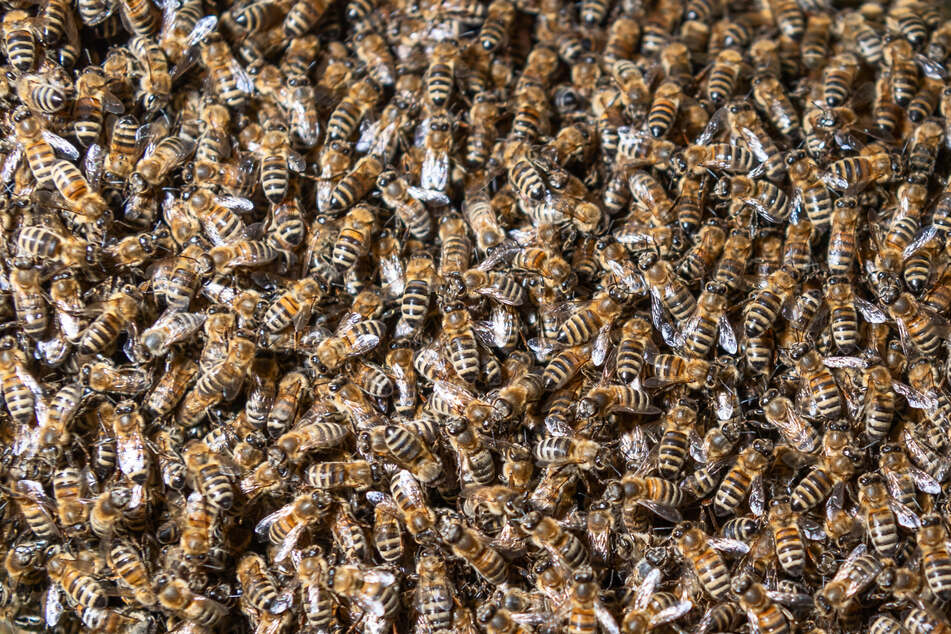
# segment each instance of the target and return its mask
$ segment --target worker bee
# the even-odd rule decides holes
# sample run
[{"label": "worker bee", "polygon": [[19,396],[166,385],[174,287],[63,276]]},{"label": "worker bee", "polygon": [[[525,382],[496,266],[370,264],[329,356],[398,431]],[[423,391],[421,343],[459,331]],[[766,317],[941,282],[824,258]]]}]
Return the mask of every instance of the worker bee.
[{"label": "worker bee", "polygon": [[425,445],[418,435],[408,429],[395,425],[388,425],[381,427],[375,427],[368,432],[368,439],[369,447],[374,453],[392,458],[396,462],[406,467],[418,478],[425,483],[433,482],[442,475],[442,462]]},{"label": "worker bee", "polygon": [[274,614],[280,614],[290,608],[291,598],[285,595],[279,596],[278,590],[263,558],[255,553],[245,554],[238,563],[236,569],[237,580],[241,587],[243,595],[242,599],[252,605],[255,609]]},{"label": "worker bee", "polygon": [[186,446],[183,455],[190,479],[203,494],[211,505],[220,510],[226,511],[232,507],[234,502],[234,494],[231,480],[227,470],[219,458],[215,456],[204,442],[198,441],[193,441]]},{"label": "worker bee", "polygon": [[745,552],[750,547],[728,540],[718,540],[707,535],[699,528],[686,521],[675,527],[671,535],[677,548],[693,569],[704,590],[717,599],[727,597],[730,589],[730,578],[729,573],[717,548],[734,552]]},{"label": "worker bee", "polygon": [[745,573],[731,580],[731,589],[737,594],[741,606],[746,612],[751,626],[762,632],[788,633],[792,631],[789,620],[781,607],[774,602],[762,584],[755,582],[749,574]]},{"label": "worker bee", "polygon": [[938,598],[943,598],[948,595],[949,581],[951,577],[951,559],[946,542],[947,538],[947,529],[938,515],[930,514],[921,518],[920,529],[915,533],[918,546],[921,551],[923,573],[930,589]]},{"label": "worker bee", "polygon": [[184,580],[165,573],[156,576],[153,583],[158,601],[164,608],[174,612],[204,627],[211,627],[221,621],[227,614],[227,610],[224,605],[203,595],[192,592]]},{"label": "worker bee", "polygon": [[842,610],[848,608],[852,600],[874,582],[876,577],[883,570],[883,564],[881,558],[868,553],[865,544],[858,544],[840,565],[832,579],[824,585],[816,595],[815,602],[819,614],[831,615],[835,610]]},{"label": "worker bee", "polygon": [[328,585],[333,592],[363,609],[365,625],[373,631],[384,631],[393,619],[400,605],[399,584],[395,574],[384,568],[367,568],[351,564],[331,567],[327,574]]},{"label": "worker bee", "polygon": [[763,439],[757,439],[741,452],[736,462],[727,473],[717,490],[714,502],[714,510],[721,515],[725,515],[734,511],[748,494],[751,510],[762,509],[765,501],[762,486],[762,475],[769,466],[773,456],[773,443]]},{"label": "worker bee", "polygon": [[767,422],[776,427],[790,447],[803,452],[813,452],[819,445],[820,440],[817,433],[810,423],[802,418],[793,406],[792,402],[774,389],[770,389],[762,396],[760,401],[763,407],[763,411]]}]

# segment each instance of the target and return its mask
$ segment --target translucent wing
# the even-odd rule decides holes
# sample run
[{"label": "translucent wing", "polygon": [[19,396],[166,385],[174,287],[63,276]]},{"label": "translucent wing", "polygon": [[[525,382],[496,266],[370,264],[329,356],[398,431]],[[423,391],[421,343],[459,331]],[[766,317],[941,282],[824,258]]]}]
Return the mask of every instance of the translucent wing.
[{"label": "translucent wing", "polygon": [[904,396],[910,406],[916,409],[932,410],[936,408],[938,404],[937,400],[932,396],[921,393],[907,385],[899,382],[893,382],[893,388],[895,392]]},{"label": "translucent wing", "polygon": [[758,517],[762,516],[765,511],[766,495],[762,475],[757,475],[753,480],[749,497],[749,505],[752,513]]},{"label": "translucent wing", "polygon": [[713,548],[734,557],[743,555],[749,552],[751,548],[749,544],[738,540],[725,538],[711,537],[708,540],[709,545]]},{"label": "translucent wing", "polygon": [[198,20],[188,38],[187,45],[189,47],[195,46],[217,27],[218,17],[213,15],[209,15]]},{"label": "translucent wing", "polygon": [[595,600],[594,605],[595,613],[599,623],[606,634],[620,634],[620,630],[614,617],[599,600]]},{"label": "translucent wing", "polygon": [[920,230],[913,240],[903,251],[903,258],[906,259],[915,253],[939,234],[939,226],[932,224]]},{"label": "translucent wing", "polygon": [[64,603],[64,597],[60,586],[56,583],[51,583],[48,588],[44,596],[44,620],[49,627],[55,627],[60,621],[65,608]]},{"label": "translucent wing", "polygon": [[888,320],[888,316],[884,311],[874,304],[859,297],[854,297],[854,303],[856,308],[868,323],[884,323]]},{"label": "translucent wing", "polygon": [[801,517],[799,521],[799,525],[804,536],[811,541],[820,541],[825,540],[827,536],[821,523],[810,517]]},{"label": "translucent wing", "polygon": [[262,519],[256,526],[254,530],[259,539],[266,540],[270,529],[270,528],[275,522],[291,513],[293,508],[292,504],[287,504]]},{"label": "translucent wing", "polygon": [[834,356],[830,357],[825,357],[823,361],[826,366],[832,368],[864,368],[868,365],[865,360],[859,357],[851,356]]},{"label": "translucent wing", "polygon": [[306,168],[306,162],[302,155],[297,152],[292,150],[287,150],[287,164],[289,169],[298,173],[303,173]]},{"label": "translucent wing", "polygon": [[101,178],[105,157],[105,153],[103,149],[100,145],[93,143],[88,147],[84,161],[84,170],[87,179],[94,189],[98,189],[99,183]]},{"label": "translucent wing", "polygon": [[23,145],[17,144],[5,158],[2,168],[0,168],[0,183],[7,184],[12,180],[16,170],[23,156]]},{"label": "translucent wing", "polygon": [[74,145],[65,139],[45,129],[41,132],[43,137],[60,156],[74,162],[79,160],[80,154]]},{"label": "translucent wing", "polygon": [[448,182],[449,168],[449,156],[444,152],[438,152],[427,148],[425,152],[420,177],[420,181],[422,188],[432,190],[441,191],[445,190]]},{"label": "translucent wing", "polygon": [[273,559],[274,562],[281,562],[293,551],[300,537],[303,533],[307,526],[307,522],[299,522],[290,530],[282,541],[278,550]]},{"label": "translucent wing", "polygon": [[719,421],[726,421],[731,419],[735,411],[734,402],[734,394],[726,390],[719,390],[715,396],[715,401],[716,405],[715,412]]},{"label": "translucent wing", "polygon": [[916,63],[921,67],[923,74],[929,78],[943,82],[947,77],[947,71],[942,63],[918,52],[915,56]]},{"label": "translucent wing", "polygon": [[774,421],[773,421],[785,440],[795,449],[807,453],[811,453],[816,447],[817,436],[808,422],[798,416],[795,412],[792,407],[787,407],[786,415]]},{"label": "translucent wing", "polygon": [[655,567],[650,570],[639,585],[634,596],[634,609],[639,611],[645,609],[650,601],[661,579],[662,575],[661,571]]},{"label": "translucent wing", "polygon": [[938,495],[941,491],[941,485],[937,480],[927,473],[916,467],[910,465],[909,470],[917,488],[923,492],[932,495]]},{"label": "translucent wing", "polygon": [[920,528],[920,521],[917,515],[910,508],[894,499],[888,498],[888,505],[895,515],[898,522],[903,526],[914,529]]},{"label": "translucent wing", "polygon": [[768,590],[766,593],[769,598],[776,602],[791,608],[801,608],[810,607],[814,604],[812,596],[804,593],[786,592]]},{"label": "translucent wing", "polygon": [[414,198],[422,202],[434,204],[438,206],[444,206],[450,204],[450,198],[444,192],[434,189],[430,189],[408,185],[407,188],[407,193]]},{"label": "translucent wing", "polygon": [[591,359],[594,366],[599,368],[604,362],[610,349],[610,337],[611,323],[602,326],[594,342]]},{"label": "translucent wing", "polygon": [[683,517],[679,510],[668,505],[660,504],[651,500],[637,500],[637,503],[646,508],[660,517],[668,521],[676,523],[683,521]]},{"label": "translucent wing", "polygon": [[867,546],[863,543],[859,543],[849,554],[845,561],[842,562],[832,580],[834,582],[842,582],[848,577],[856,560],[867,552]]},{"label": "translucent wing", "polygon": [[678,619],[689,612],[693,605],[690,601],[681,599],[667,608],[656,613],[649,620],[649,627],[654,628]]},{"label": "translucent wing", "polygon": [[719,320],[719,343],[722,348],[731,354],[736,354],[738,350],[738,344],[736,335],[734,329],[725,315],[722,315]]},{"label": "translucent wing", "polygon": [[232,65],[232,72],[234,73],[235,83],[239,90],[240,90],[248,95],[253,95],[255,90],[253,81],[241,65],[235,61]]}]

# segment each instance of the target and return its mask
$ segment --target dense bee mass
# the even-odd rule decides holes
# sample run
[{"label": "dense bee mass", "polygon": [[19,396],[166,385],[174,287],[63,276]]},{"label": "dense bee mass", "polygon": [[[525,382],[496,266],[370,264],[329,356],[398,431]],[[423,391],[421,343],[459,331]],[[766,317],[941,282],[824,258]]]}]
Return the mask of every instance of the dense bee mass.
[{"label": "dense bee mass", "polygon": [[951,508],[945,485],[951,472],[951,8],[935,1],[733,0],[45,0],[0,0],[0,632],[174,632],[499,634],[794,633],[950,634],[951,630]]}]

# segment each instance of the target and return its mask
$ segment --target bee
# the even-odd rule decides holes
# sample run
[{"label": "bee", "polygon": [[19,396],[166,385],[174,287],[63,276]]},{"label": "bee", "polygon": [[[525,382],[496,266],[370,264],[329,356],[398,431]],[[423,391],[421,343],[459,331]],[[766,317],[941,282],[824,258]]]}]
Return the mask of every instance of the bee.
[{"label": "bee", "polygon": [[234,57],[227,43],[219,37],[209,37],[203,39],[200,45],[200,52],[201,60],[207,72],[210,83],[218,96],[227,106],[234,108],[241,108],[246,102],[248,97],[254,93],[254,85],[252,80],[244,69]]},{"label": "bee", "polygon": [[404,554],[402,530],[400,523],[400,512],[392,499],[381,494],[374,502],[373,542],[381,558],[386,562],[395,562],[400,560]]},{"label": "bee", "polygon": [[678,156],[674,160],[679,170],[684,172],[701,170],[705,168],[715,170],[723,171],[733,174],[750,173],[758,163],[755,155],[749,150],[741,146],[722,143],[715,143],[708,145],[690,145]]},{"label": "bee", "polygon": [[378,455],[388,456],[401,465],[406,467],[420,480],[427,483],[434,482],[442,475],[442,462],[426,446],[416,433],[395,424],[372,428],[368,434],[369,447]]},{"label": "bee", "polygon": [[290,605],[290,597],[278,597],[278,590],[263,558],[253,552],[241,558],[236,567],[237,580],[242,589],[242,599],[258,610],[277,615],[287,610]]},{"label": "bee", "polygon": [[801,132],[799,114],[786,93],[780,81],[773,74],[759,74],[752,81],[753,100],[769,121],[784,135],[794,138],[799,137]]},{"label": "bee", "polygon": [[689,401],[683,400],[666,413],[663,424],[663,430],[658,445],[657,472],[660,477],[672,480],[682,469],[685,463],[691,435],[696,433],[695,428],[697,413]]},{"label": "bee", "polygon": [[498,552],[492,548],[480,534],[458,522],[446,521],[439,528],[440,536],[451,547],[454,554],[467,562],[480,576],[493,585],[499,585],[505,582],[508,576],[508,565]]},{"label": "bee", "polygon": [[193,441],[186,446],[183,455],[190,479],[203,494],[210,505],[219,510],[226,511],[234,505],[234,493],[229,475],[224,465],[218,457],[214,455],[205,443],[200,441]]},{"label": "bee", "polygon": [[743,55],[733,48],[726,48],[718,53],[711,68],[706,85],[705,94],[708,99],[716,105],[722,103],[732,97],[743,61]]},{"label": "bee", "polygon": [[23,351],[17,347],[15,339],[10,335],[0,340],[0,390],[11,418],[19,425],[30,425],[36,417],[36,407],[38,399],[42,398],[42,392],[34,377],[27,366],[27,358]]},{"label": "bee", "polygon": [[358,565],[349,564],[332,567],[328,572],[328,584],[334,593],[345,598],[352,603],[360,607],[364,614],[363,618],[366,626],[375,631],[383,631],[392,620],[400,605],[399,583],[395,574],[384,568],[372,568],[366,569]]},{"label": "bee", "polygon": [[329,567],[325,559],[320,554],[311,556],[301,557],[297,565],[297,576],[301,583],[302,596],[301,601],[304,614],[308,624],[316,628],[326,628],[330,626],[334,618],[335,601],[327,586],[327,575],[329,571]]},{"label": "bee", "polygon": [[294,282],[274,301],[265,313],[262,319],[262,327],[271,332],[278,332],[283,330],[293,323],[299,325],[310,318],[310,307],[320,295],[321,291],[319,283],[311,278],[305,278]]},{"label": "bee", "polygon": [[695,572],[704,590],[718,600],[724,600],[728,595],[730,587],[730,580],[729,573],[720,554],[714,548],[710,537],[700,529],[687,522],[675,526],[671,535],[676,547]]},{"label": "bee", "polygon": [[775,389],[769,389],[761,398],[761,403],[766,421],[777,428],[789,446],[799,451],[810,453],[818,447],[820,440],[816,431],[809,423],[800,416],[789,399],[783,396]]},{"label": "bee", "polygon": [[909,509],[890,499],[889,494],[882,479],[875,474],[865,474],[859,480],[858,498],[869,537],[876,551],[883,556],[892,556],[896,553],[898,545],[898,523],[918,527],[918,519]]},{"label": "bee", "polygon": [[760,336],[774,323],[782,307],[792,296],[798,286],[798,282],[793,270],[787,267],[782,267],[769,274],[764,287],[755,292],[750,302],[744,309],[744,331],[748,338]]},{"label": "bee", "polygon": [[746,612],[751,626],[761,632],[770,632],[776,634],[787,634],[792,631],[789,620],[783,610],[772,600],[762,584],[755,582],[749,574],[745,573],[731,580],[731,588],[738,597],[740,605]]},{"label": "bee", "polygon": [[614,412],[647,413],[656,413],[657,409],[651,403],[649,394],[641,389],[626,385],[609,384],[592,388],[578,404],[577,409],[578,416],[584,418],[602,417]]},{"label": "bee", "polygon": [[[646,123],[647,128],[654,137],[664,137],[670,129],[677,117],[681,101],[684,96],[681,86],[673,81],[666,81],[655,90]],[[635,68],[628,70],[625,65],[619,70],[616,64],[614,69],[629,73],[634,72],[640,73]]]},{"label": "bee", "polygon": [[188,156],[194,148],[194,143],[179,136],[169,136],[164,138],[156,144],[153,149],[138,161],[129,180],[131,190],[135,193],[142,193],[163,183],[171,170]]},{"label": "bee", "polygon": [[921,552],[922,570],[929,587],[936,596],[942,599],[948,595],[951,584],[951,555],[946,544],[947,538],[947,530],[942,519],[934,514],[928,514],[921,518],[920,529],[916,531],[916,541]]},{"label": "bee", "polygon": [[143,606],[150,607],[154,605],[157,600],[152,590],[147,568],[139,552],[128,541],[116,541],[108,551],[108,564],[115,572],[118,578],[133,591],[135,599]]},{"label": "bee", "polygon": [[715,193],[722,198],[731,200],[731,209],[737,212],[745,205],[753,209],[765,219],[774,223],[781,223],[787,220],[791,212],[789,199],[785,192],[774,184],[767,181],[754,180],[744,176],[734,176],[728,179],[721,179],[717,186]]},{"label": "bee", "polygon": [[828,57],[827,51],[830,34],[830,29],[832,22],[830,16],[823,13],[810,13],[807,20],[804,33],[800,42],[800,53],[803,66],[809,69],[818,68]]},{"label": "bee", "polygon": [[646,320],[640,317],[633,317],[624,323],[620,330],[620,338],[618,344],[616,361],[618,378],[623,382],[629,384],[639,377],[645,361],[645,352],[651,332],[651,324]]},{"label": "bee", "polygon": [[404,179],[391,169],[380,174],[376,182],[385,203],[395,211],[412,236],[420,240],[425,240],[429,238],[432,232],[433,226],[431,217],[421,201],[426,199],[426,195],[407,185]]},{"label": "bee", "polygon": [[733,229],[728,236],[721,255],[713,274],[714,281],[725,285],[729,291],[738,291],[745,287],[745,273],[748,260],[752,253],[752,241],[748,233],[738,229]]},{"label": "bee", "polygon": [[296,418],[300,403],[309,387],[309,381],[305,375],[299,372],[286,373],[279,383],[275,397],[266,419],[266,428],[269,436],[274,437],[280,436],[293,423]]},{"label": "bee", "polygon": [[20,9],[14,9],[7,12],[0,24],[0,33],[2,33],[2,44],[3,50],[10,64],[20,73],[25,73],[33,70],[36,63],[37,43],[40,33],[36,19],[31,17],[27,12]]},{"label": "bee", "polygon": [[714,501],[714,511],[720,515],[725,515],[734,511],[746,496],[750,495],[750,508],[762,507],[761,477],[764,471],[768,468],[773,457],[773,442],[763,439],[757,439],[741,452],[736,463],[729,470],[718,488]]},{"label": "bee", "polygon": [[419,541],[433,537],[436,526],[436,515],[427,502],[426,495],[415,476],[407,470],[399,470],[390,481],[390,489],[393,500],[402,516],[403,522],[410,534]]},{"label": "bee", "polygon": [[12,269],[9,278],[16,314],[25,334],[33,339],[38,340],[43,336],[47,329],[49,323],[48,308],[40,283],[40,274],[39,269],[23,265]]},{"label": "bee", "polygon": [[211,261],[216,272],[223,274],[228,274],[238,267],[258,267],[268,264],[279,257],[281,253],[263,241],[251,240],[239,240],[230,243],[214,247],[207,252],[207,256]]},{"label": "bee", "polygon": [[452,628],[454,607],[453,597],[455,590],[448,574],[446,563],[439,555],[429,552],[424,552],[417,560],[416,569],[419,580],[415,596],[415,605],[421,619],[428,631],[435,632]]},{"label": "bee", "polygon": [[[840,493],[841,484],[852,476],[856,467],[861,461],[861,457],[849,448],[845,450],[825,453],[821,456],[818,464],[810,470],[804,478],[797,484],[792,493],[792,509],[798,513],[812,509],[834,493],[837,497]],[[829,424],[830,431],[839,436],[846,436],[837,424]]]},{"label": "bee", "polygon": [[17,82],[16,87],[19,98],[33,113],[56,114],[63,110],[67,105],[69,97],[66,91],[67,87],[61,84],[53,78],[44,75],[24,74]]},{"label": "bee", "polygon": [[156,576],[153,582],[156,596],[162,607],[178,614],[190,621],[204,627],[211,627],[220,622],[227,614],[227,608],[220,603],[203,595],[192,592],[184,580],[165,573]]},{"label": "bee", "polygon": [[368,77],[381,87],[388,87],[394,84],[396,75],[395,68],[395,62],[385,39],[379,34],[369,29],[358,31],[353,39],[355,52],[358,58],[366,67]]}]

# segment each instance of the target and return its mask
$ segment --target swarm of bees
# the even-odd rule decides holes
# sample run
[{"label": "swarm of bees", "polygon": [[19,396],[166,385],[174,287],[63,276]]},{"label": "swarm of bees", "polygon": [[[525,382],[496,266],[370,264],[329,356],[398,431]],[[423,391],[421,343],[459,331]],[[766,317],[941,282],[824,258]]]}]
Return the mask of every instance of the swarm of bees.
[{"label": "swarm of bees", "polygon": [[241,0],[221,3],[198,0],[2,0],[0,98],[0,631],[503,634],[788,633],[951,634],[951,505],[945,492],[951,461],[951,9],[929,0],[837,3],[832,0]]}]

